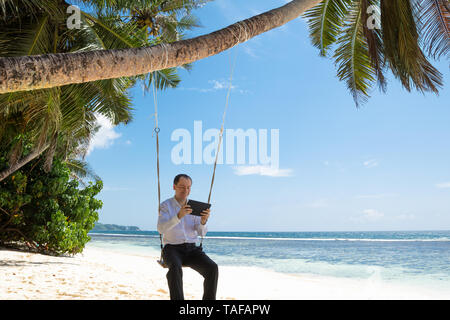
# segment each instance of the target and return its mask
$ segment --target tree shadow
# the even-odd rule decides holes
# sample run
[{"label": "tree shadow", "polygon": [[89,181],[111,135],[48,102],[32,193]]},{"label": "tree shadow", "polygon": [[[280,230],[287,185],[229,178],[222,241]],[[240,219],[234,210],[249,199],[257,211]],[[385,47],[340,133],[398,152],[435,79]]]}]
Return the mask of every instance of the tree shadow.
[{"label": "tree shadow", "polygon": [[15,260],[11,259],[5,260],[1,258],[1,251],[13,251],[23,253],[27,253],[35,255],[52,256],[34,252],[30,251],[11,248],[0,247],[0,267],[23,267],[37,265],[50,265],[75,264],[70,262],[67,258],[73,258],[70,256],[53,256],[51,257],[60,258],[64,258],[59,261],[30,261],[25,259],[23,260]]},{"label": "tree shadow", "polygon": [[37,265],[41,265],[60,264],[68,264],[65,262],[37,262],[22,260],[11,260],[7,259],[9,260],[0,260],[0,267],[21,267]]}]

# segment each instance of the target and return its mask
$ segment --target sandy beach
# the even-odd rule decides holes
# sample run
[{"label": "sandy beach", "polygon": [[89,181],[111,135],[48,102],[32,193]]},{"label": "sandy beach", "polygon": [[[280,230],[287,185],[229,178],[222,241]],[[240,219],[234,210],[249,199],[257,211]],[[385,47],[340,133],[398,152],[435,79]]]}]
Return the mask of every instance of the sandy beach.
[{"label": "sandy beach", "polygon": [[[84,252],[73,257],[57,257],[11,250],[0,249],[0,300],[13,299],[54,300],[83,299],[106,300],[125,299],[147,300],[156,299],[170,299],[165,276],[167,269],[163,269],[156,263],[157,257],[123,253],[105,249],[87,247]],[[250,267],[219,266],[219,284],[217,298],[222,300],[243,299],[378,299],[449,299],[450,295],[434,291],[419,290],[402,286],[390,285],[377,281],[376,277],[363,280],[357,280],[284,274],[260,268]],[[183,268],[185,299],[201,299],[203,278],[190,268]]]}]

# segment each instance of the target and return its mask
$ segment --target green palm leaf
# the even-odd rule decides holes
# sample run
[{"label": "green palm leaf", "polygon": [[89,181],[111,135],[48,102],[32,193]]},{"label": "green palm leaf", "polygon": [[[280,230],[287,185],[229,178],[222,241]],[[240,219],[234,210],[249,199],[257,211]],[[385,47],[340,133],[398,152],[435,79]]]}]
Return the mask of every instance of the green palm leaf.
[{"label": "green palm leaf", "polygon": [[339,79],[346,82],[348,88],[352,94],[355,102],[358,107],[361,102],[366,102],[369,96],[368,92],[375,79],[375,71],[371,63],[368,53],[367,43],[364,37],[361,5],[361,1],[354,1],[348,12],[347,20],[343,28],[342,34],[337,41],[338,47],[335,52],[334,56],[338,69],[338,74]]},{"label": "green palm leaf", "polygon": [[207,3],[213,1],[211,0],[193,0],[195,1],[189,0],[170,0],[166,1],[162,0],[159,0],[162,12],[185,10],[189,11],[203,6]]},{"label": "green palm leaf", "polygon": [[146,43],[146,39],[145,34],[139,31],[139,27],[137,23],[132,21],[128,22],[125,22],[118,18],[114,15],[95,17],[87,13],[82,11],[82,14],[85,18],[86,23],[92,28],[92,30],[101,41],[105,49],[114,49],[138,47],[144,46]]},{"label": "green palm leaf", "polygon": [[0,19],[2,19],[6,22],[7,21],[20,21],[24,16],[24,12],[25,12],[36,18],[42,16],[43,14],[52,17],[60,17],[64,16],[65,11],[65,7],[61,6],[59,2],[54,0],[0,0]]},{"label": "green palm leaf", "polygon": [[398,0],[394,1],[388,0],[381,0],[381,23],[383,35],[383,40],[385,56],[394,75],[399,78],[405,88],[409,91],[414,87],[421,92],[430,91],[438,93],[438,88],[442,86],[442,74],[435,68],[431,64],[426,58],[419,45],[419,35],[417,30],[416,19],[420,14],[411,5],[410,0]]},{"label": "green palm leaf", "polygon": [[146,77],[145,88],[147,91],[150,90],[153,81],[157,90],[163,90],[169,88],[173,88],[177,87],[180,81],[181,81],[177,73],[177,68],[171,68],[157,71],[151,73]]},{"label": "green palm leaf", "polygon": [[47,15],[34,19],[22,20],[20,24],[9,23],[6,25],[2,26],[2,32],[0,32],[0,52],[4,56],[21,56],[26,55],[41,54],[50,52],[53,44],[54,31],[50,25],[50,17]]},{"label": "green palm leaf", "polygon": [[341,29],[343,21],[343,19],[347,13],[351,0],[324,0],[316,6],[308,10],[304,15],[308,21],[310,31],[310,35],[313,45],[319,49],[321,56],[326,56],[327,51],[332,44],[335,43]]},{"label": "green palm leaf", "polygon": [[381,91],[386,92],[387,83],[384,74],[385,65],[384,50],[381,30],[371,23],[374,18],[373,16],[369,16],[369,8],[375,8],[379,9],[374,13],[373,11],[372,14],[380,14],[379,10],[380,6],[380,0],[361,0],[361,16],[363,27],[364,36],[367,43],[369,58],[370,56],[371,63],[375,71],[379,87]]},{"label": "green palm leaf", "polygon": [[[197,19],[189,12],[209,0],[75,0],[70,2],[90,11],[82,11],[80,28],[68,29],[66,23],[68,2],[59,0],[0,0],[0,56],[19,56],[50,53],[71,52],[139,47],[174,41],[182,38],[184,31],[199,25]],[[11,163],[19,161],[19,157],[33,150],[41,153],[45,150],[38,146],[46,146],[45,163],[46,170],[50,170],[54,156],[58,155],[69,161],[85,156],[88,149],[90,140],[98,129],[96,118],[99,114],[106,116],[114,125],[130,122],[132,109],[129,89],[140,79],[148,89],[153,82],[158,90],[177,86],[180,81],[176,67],[134,77],[103,80],[48,89],[13,93],[0,95],[0,150],[9,157]],[[153,28],[149,34],[146,19],[144,25],[132,14],[135,9],[143,10],[144,18],[147,13],[151,19]],[[81,178],[86,170],[86,164],[74,160],[72,168]]]},{"label": "green palm leaf", "polygon": [[419,20],[421,24],[419,29],[422,33],[422,37],[424,45],[428,54],[435,58],[439,58],[442,56],[448,56],[450,52],[450,11],[448,11],[444,5],[444,0],[421,0],[418,4],[418,9],[420,12],[420,18]]},{"label": "green palm leaf", "polygon": [[66,163],[71,172],[72,177],[76,179],[84,185],[86,185],[86,184],[83,179],[91,179],[97,181],[101,180],[101,179],[93,170],[89,165],[87,162],[81,160],[75,159],[67,159]]}]

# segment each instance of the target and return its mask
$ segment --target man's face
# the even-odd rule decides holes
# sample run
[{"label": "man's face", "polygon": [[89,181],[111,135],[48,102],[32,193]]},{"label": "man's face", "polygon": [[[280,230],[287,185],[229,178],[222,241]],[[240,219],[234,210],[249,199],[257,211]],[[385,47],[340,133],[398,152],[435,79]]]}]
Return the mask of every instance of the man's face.
[{"label": "man's face", "polygon": [[177,198],[182,199],[186,199],[190,193],[191,187],[191,180],[183,177],[182,176],[176,185],[174,183],[173,188],[175,190],[175,194]]}]

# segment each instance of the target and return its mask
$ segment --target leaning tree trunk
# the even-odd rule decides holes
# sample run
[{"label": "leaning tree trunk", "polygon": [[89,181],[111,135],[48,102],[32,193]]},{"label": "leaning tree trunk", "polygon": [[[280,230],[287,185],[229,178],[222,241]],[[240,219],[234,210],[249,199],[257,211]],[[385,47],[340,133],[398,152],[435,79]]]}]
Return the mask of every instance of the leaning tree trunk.
[{"label": "leaning tree trunk", "polygon": [[235,46],[271,29],[281,26],[298,17],[308,9],[317,4],[323,0],[294,0],[283,6],[236,23],[218,31],[191,39],[183,40],[168,44],[162,44],[149,47],[69,53],[51,54],[32,56],[0,58],[0,94],[10,92],[48,88],[76,83],[80,83],[105,79],[133,76],[190,63],[219,53]]},{"label": "leaning tree trunk", "polygon": [[35,149],[29,154],[15,163],[11,166],[0,172],[0,182],[6,178],[12,173],[13,173],[18,170],[25,165],[42,154],[48,147],[49,149],[50,143]]}]

